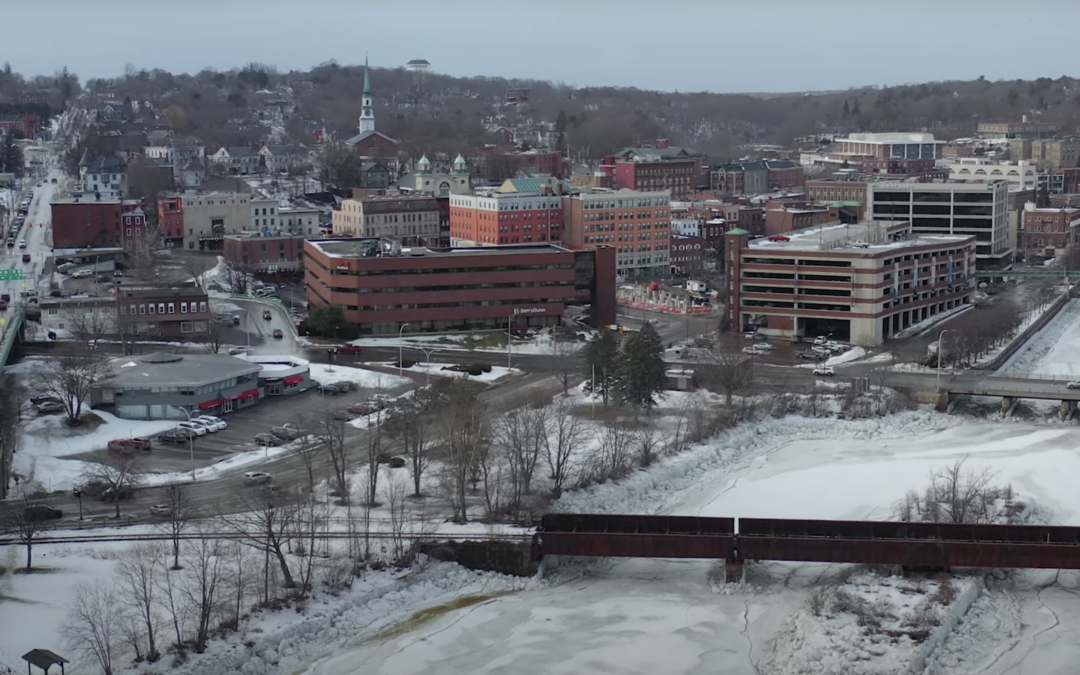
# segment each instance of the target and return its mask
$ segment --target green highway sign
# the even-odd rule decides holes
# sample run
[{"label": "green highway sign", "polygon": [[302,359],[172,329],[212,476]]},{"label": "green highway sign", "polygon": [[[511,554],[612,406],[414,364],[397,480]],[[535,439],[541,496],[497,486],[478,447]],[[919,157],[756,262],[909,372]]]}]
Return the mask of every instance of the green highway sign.
[{"label": "green highway sign", "polygon": [[20,269],[13,269],[11,270],[0,270],[0,281],[19,280],[23,280],[23,271]]}]

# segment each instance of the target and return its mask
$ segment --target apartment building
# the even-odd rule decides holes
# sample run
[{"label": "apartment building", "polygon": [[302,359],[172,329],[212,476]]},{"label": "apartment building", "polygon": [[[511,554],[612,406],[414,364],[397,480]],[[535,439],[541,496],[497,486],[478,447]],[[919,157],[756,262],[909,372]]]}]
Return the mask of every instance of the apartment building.
[{"label": "apartment building", "polygon": [[1080,139],[1072,138],[1059,138],[1055,139],[1014,139],[1009,142],[1009,158],[1014,161],[1029,160],[1042,170],[1049,170],[1075,167],[1080,166]]},{"label": "apartment building", "polygon": [[638,143],[615,154],[601,159],[600,172],[613,176],[614,188],[641,191],[667,190],[674,198],[681,198],[696,190],[703,159],[703,154],[693,148],[670,145],[668,139],[660,139],[651,144]]},{"label": "apartment building", "polygon": [[1068,246],[1080,243],[1080,208],[1037,208],[1033,202],[1028,202],[1021,213],[1018,243],[1018,252],[1022,252],[1026,258],[1039,257],[1053,257],[1063,254]]},{"label": "apartment building", "polygon": [[547,194],[533,193],[510,193],[494,192],[486,194],[454,195],[449,196],[450,218],[450,246],[487,246],[515,244],[559,242],[563,238],[564,222],[563,198],[549,190]]},{"label": "apartment building", "polygon": [[234,235],[253,230],[275,230],[281,227],[282,220],[278,213],[280,202],[260,194],[236,191],[197,191],[164,195],[159,202],[159,220],[162,224],[163,236],[166,246],[185,248],[191,250],[222,250],[225,235]]},{"label": "apartment building", "polygon": [[117,321],[120,333],[167,338],[198,338],[207,334],[209,323],[212,319],[207,293],[198,287],[173,288],[121,286],[116,289]]},{"label": "apartment building", "polygon": [[129,248],[142,239],[146,227],[145,216],[139,200],[125,200],[117,198],[97,198],[91,194],[65,199],[56,199],[50,204],[51,218],[52,246],[57,249]]},{"label": "apartment building", "polygon": [[343,200],[341,208],[332,213],[332,234],[341,237],[389,238],[408,246],[437,246],[440,239],[440,224],[441,214],[438,199],[430,195],[397,194],[399,195],[357,196]]},{"label": "apartment building", "polygon": [[1036,167],[1029,160],[1022,160],[1015,162],[995,162],[980,158],[965,158],[948,165],[950,181],[966,181],[984,183],[996,180],[1005,180],[1012,189],[1029,189],[1038,187],[1039,177]]},{"label": "apartment building", "polygon": [[867,213],[872,220],[879,221],[905,220],[910,222],[913,232],[918,235],[957,235],[974,236],[976,241],[976,256],[980,270],[1009,270],[1013,263],[1013,252],[1010,246],[1008,219],[1009,191],[1007,182],[1002,180],[985,183],[940,183],[877,182],[869,184]]},{"label": "apartment building", "polygon": [[735,329],[753,329],[778,338],[813,338],[822,334],[858,345],[878,345],[894,334],[927,319],[970,302],[975,290],[975,237],[968,235],[929,236],[916,234],[908,221],[884,221],[828,225],[792,233],[786,241],[750,240],[747,232],[738,228],[726,233],[725,252],[727,294],[726,319]]},{"label": "apartment building", "polygon": [[667,190],[650,192],[627,190],[613,192],[582,193],[563,198],[566,223],[563,240],[569,248],[578,249],[600,246],[609,246],[616,248],[616,267],[618,275],[629,277],[660,276],[669,273],[671,224],[670,194]]}]

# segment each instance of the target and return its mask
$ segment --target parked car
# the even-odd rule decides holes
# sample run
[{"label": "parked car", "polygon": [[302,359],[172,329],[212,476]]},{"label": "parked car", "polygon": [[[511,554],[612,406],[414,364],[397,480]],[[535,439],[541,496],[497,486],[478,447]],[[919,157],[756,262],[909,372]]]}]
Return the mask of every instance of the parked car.
[{"label": "parked car", "polygon": [[218,431],[226,429],[228,425],[226,421],[218,417],[210,415],[204,415],[194,419],[208,428],[209,431]]},{"label": "parked car", "polygon": [[193,419],[194,420],[180,422],[177,426],[180,429],[187,429],[195,432],[197,436],[205,436],[209,430],[206,426]]},{"label": "parked car", "polygon": [[387,453],[383,453],[378,456],[378,462],[381,464],[386,464],[391,468],[403,468],[406,464],[405,458],[390,455]]},{"label": "parked car", "polygon": [[22,262],[27,263],[31,262],[31,254],[25,252],[22,256]]},{"label": "parked car", "polygon": [[247,348],[243,347],[233,347],[228,350],[228,354],[233,356],[245,354],[247,353]]},{"label": "parked car", "polygon": [[113,487],[109,487],[101,493],[101,500],[106,502],[131,499],[135,494],[134,488],[128,485],[121,485],[118,489]]},{"label": "parked car", "polygon": [[835,371],[833,367],[829,366],[821,366],[813,368],[813,375],[818,376],[827,377],[835,375]]},{"label": "parked car", "polygon": [[340,421],[349,421],[354,419],[355,415],[351,414],[348,410],[337,410],[332,413],[332,419]]},{"label": "parked car", "polygon": [[282,444],[283,440],[279,438],[271,433],[260,433],[255,435],[254,439],[255,443],[261,446],[276,447]]},{"label": "parked car", "polygon": [[150,512],[152,516],[167,517],[172,515],[172,507],[168,504],[157,504],[150,507]]},{"label": "parked car", "polygon": [[334,382],[326,384],[322,384],[318,386],[318,392],[327,395],[335,395],[345,393],[349,391],[349,388],[345,382]]},{"label": "parked car", "polygon": [[283,337],[283,331],[280,329],[274,329],[273,332],[273,337],[276,339],[282,339]]},{"label": "parked car", "polygon": [[302,435],[300,429],[291,424],[286,424],[279,427],[273,428],[270,433],[278,438],[290,441],[297,439]]},{"label": "parked car", "polygon": [[53,401],[59,403],[59,399],[52,395],[44,394],[39,394],[37,395],[31,396],[29,400],[30,404],[36,406],[48,401]]},{"label": "parked car", "polygon": [[789,242],[790,238],[786,236],[782,235],[773,235],[768,237],[768,241],[773,242]]},{"label": "parked car", "polygon": [[110,487],[107,482],[98,480],[91,480],[76,486],[75,487],[76,496],[95,497],[99,497],[104,491]]},{"label": "parked car", "polygon": [[72,278],[77,279],[86,278],[92,276],[93,272],[91,270],[81,269],[83,270],[78,270],[72,273],[71,276]]},{"label": "parked car", "polygon": [[147,452],[151,450],[151,442],[149,438],[141,437],[136,438],[124,439],[118,439],[110,440],[107,446],[109,451],[116,452],[123,454],[133,454],[136,450]]},{"label": "parked car", "polygon": [[115,270],[113,273],[113,277],[118,277],[116,278],[122,277],[124,276],[123,272],[119,270]]},{"label": "parked car", "polygon": [[814,339],[813,345],[819,345],[817,346],[824,345],[828,342],[828,336],[820,335]]},{"label": "parked car", "polygon": [[23,516],[27,521],[37,522],[61,519],[63,515],[61,510],[45,505],[34,505],[24,509]]},{"label": "parked car", "polygon": [[263,319],[268,321],[273,319],[272,318],[272,312],[268,309],[264,309],[262,315]]},{"label": "parked car", "polygon": [[59,401],[49,400],[41,403],[36,406],[38,413],[43,414],[59,412],[63,411],[64,407]]},{"label": "parked car", "polygon": [[269,473],[257,471],[249,472],[244,474],[244,482],[248,485],[255,485],[268,483],[272,480],[272,476]]},{"label": "parked car", "polygon": [[363,416],[365,415],[369,415],[377,411],[376,409],[367,403],[361,403],[352,405],[347,408],[347,411],[355,415]]},{"label": "parked car", "polygon": [[158,442],[185,443],[198,435],[194,430],[183,428],[178,428],[163,432],[157,436]]},{"label": "parked car", "polygon": [[812,359],[817,360],[823,357],[819,354],[811,350],[806,350],[801,352],[796,355],[802,359]]}]

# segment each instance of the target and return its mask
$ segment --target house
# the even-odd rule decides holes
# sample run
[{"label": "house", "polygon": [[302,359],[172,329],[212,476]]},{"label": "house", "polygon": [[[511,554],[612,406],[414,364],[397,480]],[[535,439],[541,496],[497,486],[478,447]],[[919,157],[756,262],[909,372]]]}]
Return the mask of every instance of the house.
[{"label": "house", "polygon": [[80,177],[85,192],[94,194],[109,198],[118,198],[127,193],[127,163],[121,158],[110,156],[102,156],[92,159],[87,151],[85,152],[79,165]]},{"label": "house", "polygon": [[391,178],[389,169],[385,166],[377,162],[371,161],[367,161],[362,166],[360,172],[360,187],[364,189],[386,189],[390,186]]},{"label": "house", "polygon": [[261,147],[258,152],[260,168],[267,173],[284,173],[291,169],[299,167],[304,162],[304,155],[297,147],[286,145],[274,145]]},{"label": "house", "polygon": [[216,152],[209,156],[210,162],[215,165],[225,168],[226,172],[233,175],[250,175],[258,173],[260,168],[259,155],[257,151],[249,147],[240,146],[222,147]]}]

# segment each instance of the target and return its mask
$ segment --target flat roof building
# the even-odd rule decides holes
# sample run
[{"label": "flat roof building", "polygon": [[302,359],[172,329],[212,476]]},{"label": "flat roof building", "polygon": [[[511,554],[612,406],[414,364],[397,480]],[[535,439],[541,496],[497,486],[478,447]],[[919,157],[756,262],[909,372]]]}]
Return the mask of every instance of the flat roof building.
[{"label": "flat roof building", "polygon": [[793,232],[774,241],[750,240],[746,230],[736,229],[728,232],[724,255],[728,272],[726,318],[734,330],[754,330],[779,338],[813,338],[822,334],[860,345],[876,345],[911,326],[970,302],[975,289],[975,236],[918,236],[906,220],[849,224],[834,224]]},{"label": "flat roof building", "polygon": [[567,305],[591,305],[592,325],[607,325],[615,322],[615,253],[611,246],[575,252],[552,244],[448,249],[406,248],[386,239],[335,239],[305,241],[304,258],[306,294],[311,307],[333,304],[342,307],[347,321],[357,326],[360,335],[396,335],[406,323],[410,332],[440,332],[462,330],[505,330],[507,326],[541,328],[558,325]]}]

